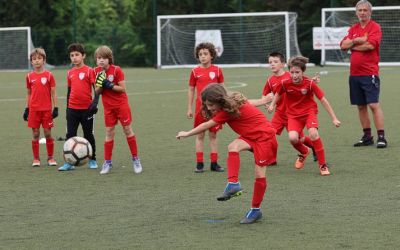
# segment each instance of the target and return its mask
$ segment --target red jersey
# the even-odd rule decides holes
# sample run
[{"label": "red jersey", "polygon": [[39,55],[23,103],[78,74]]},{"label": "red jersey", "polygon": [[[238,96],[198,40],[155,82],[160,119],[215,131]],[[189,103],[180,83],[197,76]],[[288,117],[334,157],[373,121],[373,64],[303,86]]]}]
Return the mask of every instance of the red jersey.
[{"label": "red jersey", "polygon": [[[103,89],[102,96],[102,100],[104,109],[110,109],[128,105],[128,98],[126,93],[124,92],[116,92],[110,89]],[[118,66],[111,64],[107,70],[105,71],[107,79],[115,85],[119,85],[119,83],[125,80],[124,74],[121,68]],[[95,68],[95,73],[96,75],[103,70],[100,66]]]},{"label": "red jersey", "polygon": [[380,25],[372,20],[371,19],[363,29],[359,23],[353,25],[349,30],[347,35],[342,39],[341,44],[346,38],[353,39],[359,37],[367,36],[367,42],[374,46],[374,50],[366,51],[361,51],[351,50],[350,63],[350,75],[353,76],[379,75],[379,65],[378,65],[380,58],[379,54],[382,35],[381,29]]},{"label": "red jersey", "polygon": [[259,109],[247,102],[239,108],[240,115],[236,117],[231,115],[226,112],[222,110],[217,113],[212,118],[213,121],[219,124],[227,123],[232,129],[234,131],[242,137],[251,141],[255,141],[267,139],[275,136],[275,130],[267,119],[265,115]]},{"label": "red jersey", "polygon": [[37,73],[33,71],[27,74],[26,79],[26,88],[31,90],[31,93],[28,105],[30,111],[45,111],[52,110],[51,92],[51,88],[56,86],[54,75],[50,72],[46,70],[40,73]]},{"label": "red jersey", "polygon": [[213,83],[224,83],[224,77],[221,68],[212,64],[207,68],[200,67],[202,66],[197,66],[196,68],[192,69],[189,82],[189,86],[197,88],[196,89],[196,113],[201,107],[201,93],[206,86]]},{"label": "red jersey", "polygon": [[[265,96],[272,92],[274,94],[275,94],[279,85],[284,81],[290,80],[291,78],[290,72],[286,71],[285,71],[283,75],[279,76],[275,76],[275,75],[269,77],[267,80],[263,90],[263,95]],[[285,101],[285,96],[286,95],[282,94],[279,101],[277,102],[276,107],[276,111],[279,111],[284,113],[286,109],[284,101]]]},{"label": "red jersey", "polygon": [[313,80],[307,77],[303,76],[303,81],[299,84],[293,83],[292,79],[283,82],[277,89],[277,93],[287,95],[285,100],[286,104],[286,112],[289,117],[298,117],[306,115],[312,113],[318,113],[318,106],[314,99],[314,94],[319,99],[324,98],[324,93]]},{"label": "red jersey", "polygon": [[92,89],[95,82],[95,76],[94,72],[92,68],[86,65],[82,66],[84,67],[78,68],[75,67],[68,71],[67,76],[67,80],[68,86],[71,90],[69,98],[68,107],[69,108],[82,110],[83,109],[88,109],[92,101]]}]

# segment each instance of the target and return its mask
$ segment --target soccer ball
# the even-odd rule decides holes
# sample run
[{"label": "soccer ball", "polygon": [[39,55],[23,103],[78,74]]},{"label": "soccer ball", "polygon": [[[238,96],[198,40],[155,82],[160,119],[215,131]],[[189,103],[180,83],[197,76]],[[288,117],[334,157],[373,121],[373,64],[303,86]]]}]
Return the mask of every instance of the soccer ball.
[{"label": "soccer ball", "polygon": [[71,138],[70,138],[64,143],[63,150],[63,154],[64,160],[74,166],[79,166],[83,165],[89,161],[89,159],[91,159],[93,152],[91,144],[84,138],[76,136]]}]

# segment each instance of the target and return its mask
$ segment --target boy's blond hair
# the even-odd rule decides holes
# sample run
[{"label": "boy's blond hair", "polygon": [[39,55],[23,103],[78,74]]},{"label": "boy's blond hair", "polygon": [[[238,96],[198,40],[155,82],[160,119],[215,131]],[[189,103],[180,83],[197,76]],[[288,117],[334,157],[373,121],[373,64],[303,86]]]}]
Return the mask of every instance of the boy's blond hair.
[{"label": "boy's blond hair", "polygon": [[30,54],[30,61],[32,61],[32,57],[36,55],[37,57],[37,55],[42,56],[45,61],[46,59],[46,54],[44,49],[40,47],[38,48],[34,48]]},{"label": "boy's blond hair", "polygon": [[113,53],[112,51],[108,46],[104,45],[97,48],[94,53],[94,59],[96,60],[98,57],[105,58],[109,59],[109,64],[113,64]]}]

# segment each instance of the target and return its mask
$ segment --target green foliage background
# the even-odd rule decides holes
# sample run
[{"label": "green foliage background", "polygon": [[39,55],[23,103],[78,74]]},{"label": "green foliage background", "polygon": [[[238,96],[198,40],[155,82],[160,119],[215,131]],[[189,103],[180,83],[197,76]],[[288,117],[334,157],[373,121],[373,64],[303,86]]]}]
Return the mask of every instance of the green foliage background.
[{"label": "green foliage background", "polygon": [[[96,1],[88,0],[38,0],[34,1],[16,0],[0,0],[0,27],[31,26],[32,30],[32,36],[35,46],[40,46],[46,49],[50,64],[63,65],[70,63],[66,51],[67,45],[75,40],[85,44],[90,56],[96,47],[102,44],[106,44],[111,46],[115,54],[116,61],[123,66],[155,66],[156,44],[156,15],[225,13],[280,11],[292,11],[298,13],[298,38],[301,51],[315,63],[319,63],[320,52],[312,50],[312,27],[320,26],[321,7],[353,7],[358,0],[305,0],[301,1],[293,0],[282,1],[274,0],[267,1],[255,0],[205,0],[201,1],[189,0],[100,0]],[[371,0],[370,2],[375,6],[400,5],[400,0]]]}]

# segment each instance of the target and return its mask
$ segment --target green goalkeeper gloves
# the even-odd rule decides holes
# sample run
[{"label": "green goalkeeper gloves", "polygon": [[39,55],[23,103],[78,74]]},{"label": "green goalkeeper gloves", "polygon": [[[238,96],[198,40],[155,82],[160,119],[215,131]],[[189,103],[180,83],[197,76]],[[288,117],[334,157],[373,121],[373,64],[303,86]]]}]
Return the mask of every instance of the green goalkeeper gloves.
[{"label": "green goalkeeper gloves", "polygon": [[96,86],[99,87],[106,89],[112,89],[114,86],[114,84],[108,80],[104,72],[101,72],[97,75],[96,80]]}]

